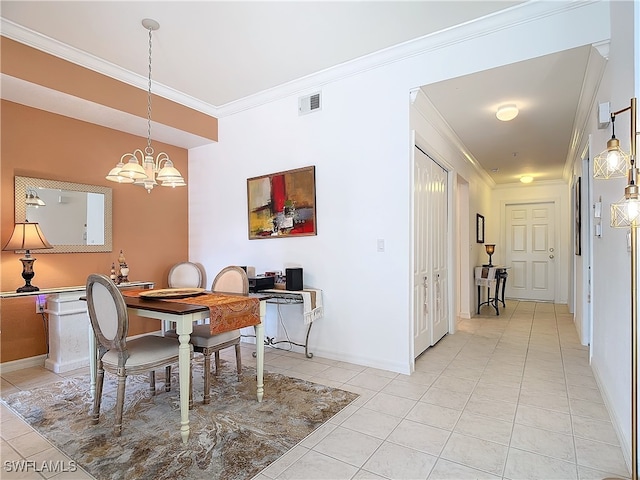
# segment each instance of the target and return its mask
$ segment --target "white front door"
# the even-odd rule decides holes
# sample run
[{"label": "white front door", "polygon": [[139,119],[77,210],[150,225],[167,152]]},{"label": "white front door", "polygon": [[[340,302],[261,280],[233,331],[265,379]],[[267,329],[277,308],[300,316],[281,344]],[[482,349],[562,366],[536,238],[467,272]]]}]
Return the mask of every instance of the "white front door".
[{"label": "white front door", "polygon": [[553,202],[506,205],[506,266],[510,267],[506,287],[506,296],[512,298],[539,301],[553,301],[555,297],[555,219],[555,205]]},{"label": "white front door", "polygon": [[448,331],[448,305],[449,301],[448,286],[448,182],[446,170],[425,155],[419,148],[414,147],[414,156],[414,277],[414,356],[416,357],[443,337]]}]

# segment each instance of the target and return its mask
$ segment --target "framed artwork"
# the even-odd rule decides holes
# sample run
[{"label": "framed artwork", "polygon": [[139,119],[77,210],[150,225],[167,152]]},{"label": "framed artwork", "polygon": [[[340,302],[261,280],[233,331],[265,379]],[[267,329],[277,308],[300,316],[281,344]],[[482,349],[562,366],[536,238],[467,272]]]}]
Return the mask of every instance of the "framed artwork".
[{"label": "framed artwork", "polygon": [[577,177],[574,187],[574,220],[575,242],[575,255],[580,256],[581,254],[581,177]]},{"label": "framed artwork", "polygon": [[483,215],[477,214],[476,215],[476,242],[479,243],[484,243],[485,233],[485,219]]},{"label": "framed artwork", "polygon": [[249,239],[279,238],[317,235],[315,183],[315,166],[310,166],[297,169],[275,173],[247,179],[248,213],[248,229]]}]

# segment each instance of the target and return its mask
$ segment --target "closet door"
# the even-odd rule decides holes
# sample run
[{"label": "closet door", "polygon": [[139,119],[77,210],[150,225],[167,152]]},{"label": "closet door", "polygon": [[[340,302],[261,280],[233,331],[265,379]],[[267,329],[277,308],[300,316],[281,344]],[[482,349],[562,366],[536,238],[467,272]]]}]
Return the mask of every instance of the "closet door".
[{"label": "closet door", "polygon": [[447,171],[426,155],[418,147],[414,148],[414,266],[413,270],[414,280],[414,353],[416,357],[443,337],[448,331],[448,209],[448,186]]}]

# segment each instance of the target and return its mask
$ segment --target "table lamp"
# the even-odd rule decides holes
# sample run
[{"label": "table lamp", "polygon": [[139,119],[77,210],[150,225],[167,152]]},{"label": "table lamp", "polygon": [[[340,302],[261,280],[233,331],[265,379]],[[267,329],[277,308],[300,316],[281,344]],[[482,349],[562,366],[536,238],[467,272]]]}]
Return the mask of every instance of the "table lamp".
[{"label": "table lamp", "polygon": [[2,250],[7,251],[25,251],[25,256],[20,259],[23,265],[22,277],[25,281],[25,285],[17,289],[16,292],[30,292],[39,291],[39,287],[31,285],[31,281],[35,275],[33,268],[33,264],[36,259],[31,256],[30,250],[35,249],[44,249],[53,248],[45,238],[40,228],[38,223],[21,222],[15,224],[14,230],[9,240]]},{"label": "table lamp", "polygon": [[489,263],[482,266],[487,267],[493,267],[492,262],[492,256],[495,250],[495,244],[485,244],[485,248],[486,252],[489,256]]}]

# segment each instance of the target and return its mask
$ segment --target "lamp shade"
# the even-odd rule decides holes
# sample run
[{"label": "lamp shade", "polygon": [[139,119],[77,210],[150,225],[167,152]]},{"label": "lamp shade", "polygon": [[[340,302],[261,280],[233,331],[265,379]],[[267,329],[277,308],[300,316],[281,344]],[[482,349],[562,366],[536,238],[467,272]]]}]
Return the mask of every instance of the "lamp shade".
[{"label": "lamp shade", "polygon": [[21,222],[15,224],[13,232],[9,240],[2,250],[6,251],[29,250],[54,248],[46,239],[38,223]]},{"label": "lamp shade", "polygon": [[604,179],[625,177],[630,166],[630,156],[620,149],[619,139],[612,137],[607,143],[607,149],[599,154],[594,159],[593,174],[594,178],[599,178]]},{"label": "lamp shade", "polygon": [[492,254],[495,252],[495,244],[485,244],[485,247],[486,253],[491,255]]}]

